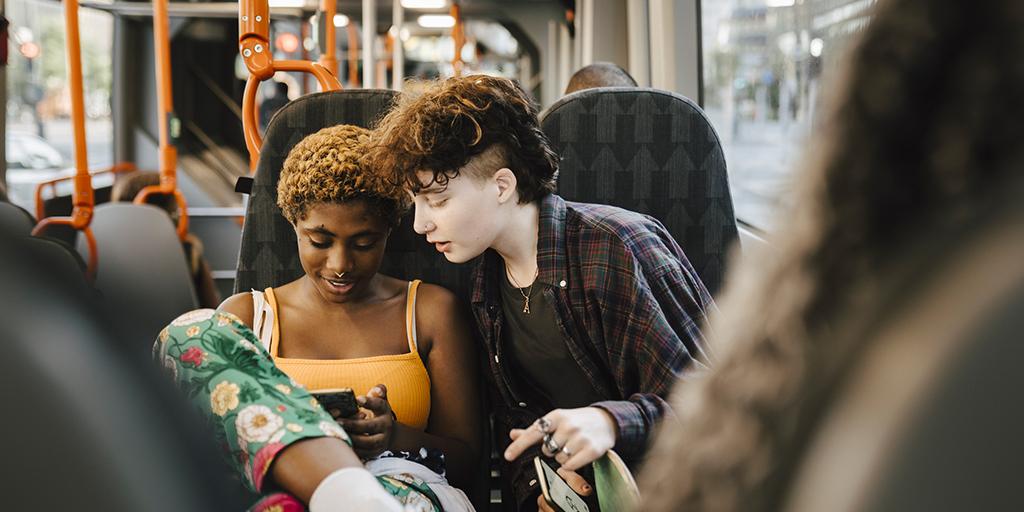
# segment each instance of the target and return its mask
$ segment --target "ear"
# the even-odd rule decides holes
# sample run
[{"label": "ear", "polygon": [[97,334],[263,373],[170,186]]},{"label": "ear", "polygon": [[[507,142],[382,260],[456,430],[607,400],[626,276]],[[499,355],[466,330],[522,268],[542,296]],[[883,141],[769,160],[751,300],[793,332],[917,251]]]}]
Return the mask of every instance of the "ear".
[{"label": "ear", "polygon": [[496,171],[493,178],[498,188],[498,201],[503,204],[511,200],[519,198],[516,190],[517,184],[517,179],[514,173],[508,167],[503,167]]}]

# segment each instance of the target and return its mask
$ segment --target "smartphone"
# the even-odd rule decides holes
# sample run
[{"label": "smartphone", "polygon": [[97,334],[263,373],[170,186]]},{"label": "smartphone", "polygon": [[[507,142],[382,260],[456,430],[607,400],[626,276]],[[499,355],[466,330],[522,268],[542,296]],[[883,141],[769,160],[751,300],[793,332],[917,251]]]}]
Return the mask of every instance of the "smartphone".
[{"label": "smartphone", "polygon": [[333,418],[347,418],[355,415],[358,411],[358,406],[354,392],[351,388],[340,388],[314,391],[310,393]]},{"label": "smartphone", "polygon": [[574,491],[549,464],[544,461],[538,455],[534,461],[543,496],[548,505],[557,510],[564,512],[589,512],[589,508],[581,496]]}]

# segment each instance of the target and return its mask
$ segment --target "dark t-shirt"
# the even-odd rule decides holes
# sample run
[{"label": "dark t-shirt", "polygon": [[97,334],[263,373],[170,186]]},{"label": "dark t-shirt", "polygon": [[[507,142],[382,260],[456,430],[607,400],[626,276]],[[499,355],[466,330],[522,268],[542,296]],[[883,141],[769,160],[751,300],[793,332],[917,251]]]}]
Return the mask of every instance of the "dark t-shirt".
[{"label": "dark t-shirt", "polygon": [[[556,408],[571,408],[584,407],[596,402],[609,399],[598,394],[572,356],[560,333],[553,306],[545,298],[539,287],[517,289],[505,279],[501,279],[501,299],[505,322],[502,334],[513,357],[528,381],[551,400],[551,405]],[[524,313],[524,295],[529,292],[530,313]]]}]

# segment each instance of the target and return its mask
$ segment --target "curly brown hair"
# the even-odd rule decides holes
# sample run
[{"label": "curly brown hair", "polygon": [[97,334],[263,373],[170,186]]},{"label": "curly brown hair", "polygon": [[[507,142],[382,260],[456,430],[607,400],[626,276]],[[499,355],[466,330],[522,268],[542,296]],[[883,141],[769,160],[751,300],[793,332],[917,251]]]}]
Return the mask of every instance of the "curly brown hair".
[{"label": "curly brown hair", "polygon": [[305,218],[311,206],[317,203],[338,203],[361,200],[366,202],[373,213],[383,218],[392,226],[397,225],[407,206],[406,192],[380,173],[373,172],[358,162],[370,137],[370,131],[361,127],[350,125],[338,125],[322,129],[304,138],[291,149],[284,163],[279,179],[277,204],[287,220],[293,224]]},{"label": "curly brown hair", "polygon": [[701,381],[680,381],[669,400],[678,416],[664,422],[639,480],[645,497],[641,510],[763,511],[783,509],[787,481],[813,431],[816,419],[848,360],[855,359],[861,338],[846,346],[845,329],[868,311],[883,307],[878,292],[893,284],[880,273],[894,261],[912,254],[913,245],[924,238],[957,231],[985,212],[1020,175],[1024,154],[1018,135],[1024,132],[1024,67],[1018,64],[1024,51],[1024,6],[1019,2],[972,2],[921,0],[879,0],[830,100],[801,174],[793,209],[771,248],[745,256],[742,264],[733,269],[719,302],[721,314],[712,320],[712,344],[721,349],[715,369]]},{"label": "curly brown hair", "polygon": [[[509,167],[516,176],[520,203],[532,202],[554,191],[558,160],[539,124],[537,107],[517,82],[508,79],[478,75],[424,84],[419,93],[403,93],[397,106],[381,120],[367,155],[369,165],[389,173],[393,181],[409,188],[414,193],[434,183],[444,186],[464,170],[478,177],[488,177],[501,167]],[[493,148],[485,157],[487,165],[466,166],[474,158]],[[429,171],[434,174],[431,183],[421,183],[417,176],[417,171]]]}]

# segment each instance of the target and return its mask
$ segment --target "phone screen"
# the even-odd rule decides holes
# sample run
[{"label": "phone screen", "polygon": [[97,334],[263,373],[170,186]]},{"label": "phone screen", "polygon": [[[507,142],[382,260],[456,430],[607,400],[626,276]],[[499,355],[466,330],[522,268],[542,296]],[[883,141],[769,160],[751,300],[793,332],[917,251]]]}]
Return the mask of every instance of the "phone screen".
[{"label": "phone screen", "polygon": [[583,500],[557,473],[553,468],[539,457],[534,458],[535,463],[543,494],[548,503],[557,507],[564,512],[589,512],[589,508]]}]

